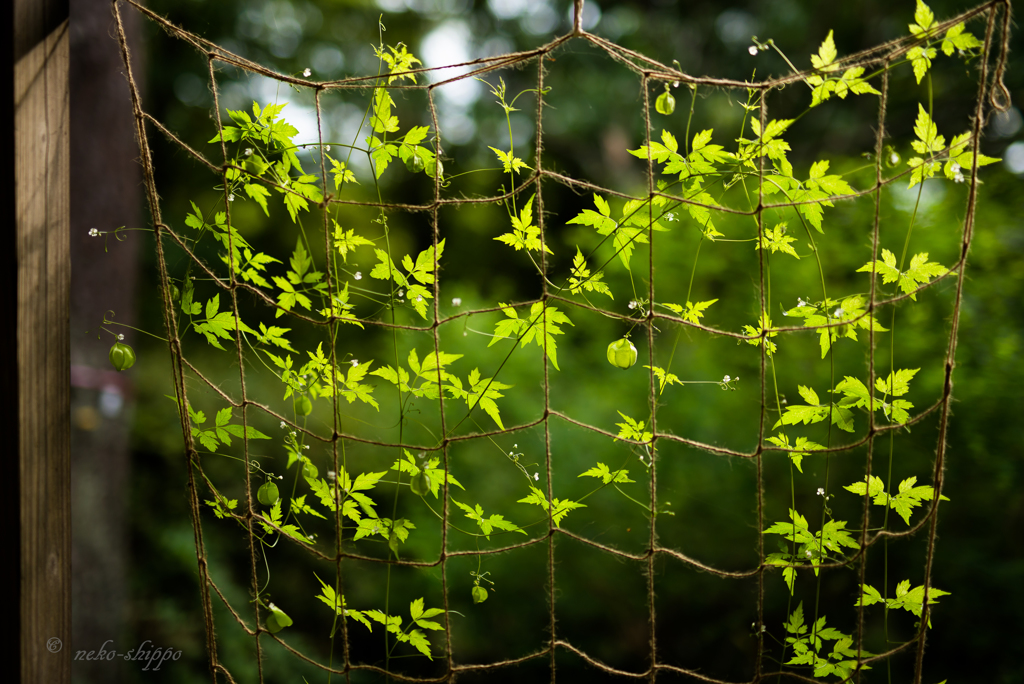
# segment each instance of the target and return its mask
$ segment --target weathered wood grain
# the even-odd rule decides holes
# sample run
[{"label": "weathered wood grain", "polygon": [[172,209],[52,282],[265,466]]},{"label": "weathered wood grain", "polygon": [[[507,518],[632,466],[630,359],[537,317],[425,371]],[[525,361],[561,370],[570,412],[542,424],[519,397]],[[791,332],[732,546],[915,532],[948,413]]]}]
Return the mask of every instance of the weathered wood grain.
[{"label": "weathered wood grain", "polygon": [[[53,14],[38,11],[48,3],[19,2],[15,2],[14,124],[15,137],[15,246],[17,266],[16,299],[18,445],[20,522],[20,673],[22,682],[70,682],[70,555],[71,549],[69,439],[69,218],[68,23],[66,19],[32,45],[30,37],[38,35],[39,24],[52,24]],[[52,653],[47,642],[55,637],[63,642],[63,648]]]}]

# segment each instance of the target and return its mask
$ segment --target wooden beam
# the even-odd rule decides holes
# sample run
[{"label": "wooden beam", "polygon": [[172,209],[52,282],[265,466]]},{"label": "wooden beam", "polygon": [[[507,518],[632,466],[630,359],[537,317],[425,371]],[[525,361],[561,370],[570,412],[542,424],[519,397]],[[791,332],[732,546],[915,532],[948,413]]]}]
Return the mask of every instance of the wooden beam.
[{"label": "wooden beam", "polygon": [[69,237],[68,2],[17,0],[13,3],[14,141],[14,236],[7,239],[7,263],[17,268],[13,294],[7,294],[8,325],[16,332],[16,340],[5,339],[5,348],[13,342],[17,359],[6,358],[4,374],[6,396],[17,408],[17,434],[5,435],[17,448],[18,469],[7,476],[17,479],[20,577],[14,589],[18,595],[20,636],[17,670],[7,661],[5,671],[20,671],[21,682],[70,682],[70,555],[71,551],[69,431],[69,300],[70,274]]}]

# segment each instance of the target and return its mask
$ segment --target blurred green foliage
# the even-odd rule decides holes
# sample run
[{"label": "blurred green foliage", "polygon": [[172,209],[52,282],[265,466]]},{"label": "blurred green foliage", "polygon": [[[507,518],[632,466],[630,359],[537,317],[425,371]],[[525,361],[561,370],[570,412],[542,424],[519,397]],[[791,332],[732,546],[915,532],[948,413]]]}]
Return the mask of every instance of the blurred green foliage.
[{"label": "blurred green foliage", "polygon": [[[1017,682],[1023,674],[1018,625],[1024,605],[1024,455],[1015,422],[1024,367],[1018,360],[1024,337],[1024,278],[1021,177],[1001,165],[985,170],[960,326],[953,416],[934,582],[950,592],[934,616],[926,660],[927,680]],[[568,30],[568,2],[429,0],[367,2],[149,1],[153,10],[253,61],[296,76],[310,66],[316,79],[375,73],[379,14],[388,44],[403,41],[428,64],[432,49],[450,63],[462,44],[466,60],[534,46]],[[819,3],[777,0],[759,3],[602,2],[594,32],[689,73],[736,78],[785,74],[788,67],[775,53],[747,54],[752,35],[773,40],[802,66],[831,29],[841,55],[900,36],[913,12],[912,3]],[[140,636],[184,651],[175,668],[138,677],[181,681],[206,677],[206,654],[181,445],[165,346],[138,347],[139,402],[133,479],[134,623]],[[545,167],[621,192],[645,193],[645,164],[625,153],[644,141],[638,77],[592,47],[575,41],[546,62]],[[714,567],[740,571],[758,562],[753,463],[719,458],[663,440],[659,458],[660,537]],[[665,661],[733,681],[750,678],[755,658],[756,580],[723,580],[658,557],[657,640]],[[561,536],[556,543],[558,635],[616,668],[643,670],[649,648],[644,564],[618,560]],[[676,434],[734,449],[753,449],[757,439],[759,349],[670,327],[661,331],[655,361],[690,381],[740,377],[737,392],[723,392],[714,384],[667,389],[657,417]],[[494,585],[485,604],[473,605],[470,591],[475,558],[450,560],[447,577],[459,661],[474,663],[524,655],[544,647],[548,635],[546,546],[537,545],[483,561]],[[628,377],[605,361],[605,346],[625,333],[623,324],[581,309],[568,310],[574,324],[559,341],[559,372],[552,371],[551,407],[613,432],[619,412],[646,416],[649,352],[645,336],[634,336],[640,361]],[[536,274],[492,240],[507,221],[503,208],[488,204],[440,210],[446,262],[439,303],[448,313],[538,296]],[[213,157],[211,103],[205,56],[147,24],[148,80],[144,107],[193,147]],[[482,86],[438,102],[442,128],[454,131],[443,162],[448,175],[479,167],[495,170],[453,178],[448,197],[489,195],[505,181],[488,146],[506,148],[505,117]],[[803,123],[790,159],[801,168],[826,157],[836,171],[867,179],[876,118],[875,99],[823,106]],[[940,396],[952,278],[899,309],[899,365],[923,368],[916,381],[920,407]],[[452,446],[453,471],[488,512],[501,510],[522,475],[509,463],[490,466],[511,441],[529,473],[544,469],[544,430],[538,426],[485,449],[476,442]],[[722,308],[715,326],[734,331],[756,319],[757,251],[709,249],[701,256],[694,299],[750,303]],[[643,467],[627,447],[609,451],[607,439],[557,420],[551,422],[556,492],[576,498],[593,488],[575,476],[598,460],[630,469],[639,499],[646,499]],[[304,556],[283,543],[271,559],[274,590],[307,598],[289,605],[289,644],[323,658],[325,614]],[[829,293],[853,291],[856,270],[869,259],[873,202],[867,197],[831,210],[829,231],[845,239],[818,243],[831,275]],[[565,529],[631,553],[642,553],[648,544],[647,513],[623,498],[603,490],[587,500],[587,516],[567,517]],[[190,200],[209,207],[221,198],[214,179],[185,153],[151,132],[166,221],[181,226]],[[204,540],[212,571],[233,606],[249,605],[249,557],[228,554],[246,541],[241,530],[204,512]],[[218,73],[222,111],[276,98],[291,102],[284,115],[294,124],[316,122],[311,96],[264,79],[225,69]],[[927,246],[933,261],[955,261],[966,188],[947,183],[926,187]],[[543,388],[535,384],[539,350],[513,354],[500,379],[517,387],[500,405],[506,426],[539,419],[544,409]],[[935,120],[941,132],[966,130],[975,93],[971,69],[951,67],[934,75]],[[236,202],[231,211],[250,242],[273,254],[291,254],[294,236],[287,213],[277,206],[267,218],[254,202]],[[461,355],[459,373],[494,363],[475,331],[490,332],[501,317],[497,312],[441,328],[443,350]],[[697,235],[656,249],[655,268],[679,277],[659,280],[659,298],[685,303]],[[239,681],[257,681],[253,647],[215,596],[220,655]],[[929,473],[938,429],[933,416],[901,436],[896,479]],[[714,127],[723,144],[742,118],[735,92],[699,91],[692,130]],[[832,369],[820,361],[816,334],[786,337],[794,377],[826,388]],[[263,638],[266,681],[323,681],[320,672]],[[907,76],[891,93],[888,122],[891,139],[909,141],[920,93]],[[812,258],[787,263],[772,300],[792,302],[820,291]],[[368,101],[328,94],[323,97],[323,118],[338,141],[349,138]],[[430,245],[426,216],[396,213],[391,218],[393,254],[416,253]],[[347,563],[345,593],[351,606],[383,602],[384,590],[371,566]],[[392,442],[398,433],[394,402],[382,402],[381,412],[353,408],[354,431]],[[568,272],[575,244],[596,245],[592,229],[559,224],[551,233],[555,271]],[[576,194],[546,183],[543,211],[562,221],[593,205],[590,193]],[[437,606],[438,570],[394,569],[391,582]],[[526,94],[511,120],[513,141],[533,166],[535,98]],[[924,546],[920,538],[891,545],[889,576],[920,577]],[[409,202],[429,200],[433,188],[423,176],[382,177],[385,194]],[[429,536],[441,526],[424,508],[405,553],[423,559],[437,555]],[[852,606],[856,587],[851,576],[823,572],[821,601]],[[881,206],[883,224],[906,224],[914,195],[887,189]],[[772,95],[773,118],[793,116],[806,107],[807,93],[796,85]],[[832,459],[831,482],[846,484],[862,477],[863,449]],[[459,680],[542,680],[548,677],[545,661]],[[379,659],[379,634],[350,626],[351,652],[366,662]],[[423,91],[406,91],[396,105],[402,121],[428,125]],[[222,368],[225,391],[236,392],[239,373],[219,355],[198,351],[191,360],[202,369]],[[560,650],[559,677],[599,682],[605,675]],[[981,151],[997,158],[1024,133],[990,125]],[[789,461],[777,452],[765,462],[767,490],[788,488]],[[162,325],[154,279],[144,286],[143,328],[160,333]],[[362,335],[338,350],[357,360],[379,357],[380,341]],[[513,94],[536,86],[536,66],[501,73]],[[778,574],[770,574],[766,613],[783,615],[787,607]],[[832,504],[837,518],[859,520],[861,500],[841,492]],[[690,95],[680,87],[669,126],[682,138]],[[371,447],[355,445],[347,452],[351,463],[382,470]],[[864,373],[865,359],[838,353],[834,375]],[[375,212],[358,206],[346,213],[346,228],[370,224]],[[254,375],[249,394],[277,397],[281,387]],[[809,456],[802,466],[810,483],[824,476],[823,459]],[[374,264],[367,249],[344,268],[367,275]],[[1024,71],[1018,57],[1007,75],[1011,92],[1019,95]],[[400,348],[429,348],[429,334],[403,334]],[[605,270],[614,292],[628,292],[628,279],[610,265]],[[771,499],[765,521],[785,520],[788,501]],[[912,670],[911,657],[894,658],[893,675],[902,682]],[[938,17],[949,17],[964,6],[932,2]],[[909,639],[912,621],[903,621],[890,637]],[[888,366],[888,345],[878,345],[875,364]],[[349,198],[368,201],[371,188],[360,184]],[[720,230],[728,234],[743,218],[723,217]],[[793,384],[778,388],[792,402],[799,401]],[[208,465],[213,474],[228,474],[235,465]],[[329,416],[315,410],[311,417],[329,430]],[[270,435],[280,431],[265,421],[255,426]],[[456,525],[472,524],[453,510]]]}]

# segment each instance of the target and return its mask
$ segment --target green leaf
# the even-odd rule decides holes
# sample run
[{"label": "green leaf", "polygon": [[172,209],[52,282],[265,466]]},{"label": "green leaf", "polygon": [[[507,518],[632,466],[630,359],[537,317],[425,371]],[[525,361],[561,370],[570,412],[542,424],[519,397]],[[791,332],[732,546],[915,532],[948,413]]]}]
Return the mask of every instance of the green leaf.
[{"label": "green leaf", "polygon": [[667,385],[677,384],[683,387],[684,383],[676,375],[656,366],[649,366],[645,365],[644,367],[650,369],[658,379],[659,383],[659,395],[661,395]]},{"label": "green leaf", "polygon": [[545,306],[543,302],[535,302],[531,307],[530,320],[520,319],[515,309],[499,303],[508,319],[501,321],[496,325],[495,334],[488,347],[505,338],[518,336],[517,343],[524,346],[532,341],[544,349],[547,356],[558,371],[556,335],[565,333],[561,329],[561,324],[573,325],[569,318],[552,306]]},{"label": "green leaf", "polygon": [[525,531],[513,523],[504,519],[501,515],[495,514],[485,517],[483,508],[478,504],[473,507],[458,501],[452,498],[452,502],[464,511],[467,517],[476,522],[480,528],[483,535],[489,540],[491,534],[495,529],[505,531],[517,532],[526,535]]},{"label": "green leaf", "polygon": [[863,593],[854,604],[856,606],[864,606],[871,605],[875,603],[883,602],[883,598],[878,590],[868,585],[862,585]]},{"label": "green leaf", "polygon": [[382,61],[388,64],[390,71],[390,75],[388,81],[389,85],[396,80],[404,79],[408,79],[415,83],[416,81],[416,75],[411,73],[403,73],[412,70],[414,64],[421,64],[421,61],[412,54],[407,51],[407,47],[401,43],[396,47],[388,46],[389,53],[381,48],[375,47],[374,50],[377,57]]},{"label": "green leaf", "polygon": [[538,251],[542,249],[549,254],[554,254],[547,245],[542,245],[539,228],[532,223],[532,205],[535,195],[533,195],[523,206],[518,217],[514,215],[510,217],[513,230],[494,239],[514,247],[517,252],[523,249],[530,251]]},{"label": "green leaf", "polygon": [[375,178],[379,179],[398,152],[399,148],[395,144],[386,143],[375,136],[371,136],[366,139],[367,144],[371,151],[370,154],[371,158],[374,162],[374,170]]},{"label": "green leaf", "polygon": [[914,17],[915,23],[909,25],[909,29],[915,37],[926,37],[929,33],[929,29],[935,25],[935,20],[934,15],[930,8],[921,0],[917,0],[917,3]]},{"label": "green leaf", "polygon": [[765,228],[761,239],[758,244],[755,244],[755,249],[771,249],[772,253],[780,251],[793,256],[797,259],[800,257],[790,243],[796,242],[796,238],[786,235],[787,223],[781,222],[774,228]]},{"label": "green leaf", "polygon": [[444,469],[439,467],[439,459],[435,457],[430,459],[421,467],[417,464],[416,460],[408,450],[404,450],[404,459],[397,459],[391,469],[407,473],[414,478],[422,472],[427,475],[430,491],[436,499],[441,486],[446,479],[451,484],[465,489],[450,473],[446,473]]},{"label": "green leaf", "polygon": [[815,69],[823,71],[831,71],[835,69],[835,66],[831,66],[838,54],[833,39],[833,31],[830,30],[828,35],[819,48],[818,54],[811,56],[812,65]]},{"label": "green leaf", "polygon": [[625,439],[632,440],[636,442],[645,443],[649,442],[652,438],[652,433],[645,430],[645,422],[635,420],[618,410],[619,415],[627,422],[615,424],[620,428],[617,437]]},{"label": "green leaf", "polygon": [[327,155],[326,158],[332,165],[331,173],[334,179],[336,192],[340,192],[341,188],[344,183],[358,183],[353,172],[347,166],[345,162],[340,162]]},{"label": "green leaf", "polygon": [[543,492],[535,487],[531,486],[531,494],[517,502],[538,505],[547,512],[550,510],[551,518],[556,527],[560,527],[560,523],[570,511],[587,506],[581,503],[569,500],[562,500],[554,498],[550,505],[546,497]]},{"label": "green leaf", "polygon": [[195,331],[204,335],[210,344],[219,349],[224,349],[217,339],[234,340],[233,332],[237,329],[244,333],[257,333],[242,321],[236,322],[235,315],[230,311],[219,312],[219,294],[215,294],[207,303],[205,312],[207,316],[205,320],[194,325]]},{"label": "green leaf", "polygon": [[579,294],[583,291],[605,294],[614,300],[613,294],[603,281],[603,271],[598,271],[592,275],[586,265],[586,261],[577,245],[577,253],[573,261],[573,265],[569,281],[571,294]]},{"label": "green leaf", "polygon": [[600,479],[606,485],[613,482],[620,483],[635,483],[628,476],[628,470],[622,469],[612,472],[604,463],[598,462],[595,466],[580,474],[578,477],[594,477]]},{"label": "green leaf", "polygon": [[955,25],[948,30],[941,45],[942,52],[948,56],[951,56],[955,50],[964,51],[982,47],[983,43],[972,34],[965,31],[965,26],[962,22]]},{"label": "green leaf", "polygon": [[253,184],[244,184],[244,190],[249,197],[257,201],[267,216],[269,216],[269,212],[266,198],[270,196],[270,192],[262,185],[253,183]]},{"label": "green leaf", "polygon": [[907,54],[907,58],[911,61],[917,83],[920,83],[931,66],[931,60],[937,56],[937,52],[935,48],[919,46],[911,49]]},{"label": "green leaf", "polygon": [[[904,520],[906,524],[910,525],[910,517],[913,509],[921,504],[934,498],[934,487],[925,485],[915,486],[917,477],[911,477],[902,481],[899,486],[899,493],[891,499],[890,505]],[[939,497],[943,500],[949,500],[944,496]]]},{"label": "green leaf", "polygon": [[686,321],[697,324],[700,324],[706,310],[712,305],[718,301],[717,297],[716,299],[698,302],[695,304],[689,301],[686,302],[685,308],[677,304],[667,303],[663,305],[682,317]]},{"label": "green leaf", "polygon": [[903,396],[909,392],[909,383],[920,369],[902,369],[892,371],[887,379],[876,378],[875,388],[880,392],[894,397]]},{"label": "green leaf", "polygon": [[918,116],[915,122],[914,130],[917,140],[911,142],[912,146],[918,153],[930,155],[941,152],[945,147],[945,141],[944,136],[938,134],[937,127],[933,120],[920,102]]},{"label": "green leaf", "polygon": [[853,493],[862,496],[866,494],[874,499],[874,504],[885,505],[889,499],[884,493],[884,484],[880,477],[875,476],[871,476],[868,482],[863,481],[854,483],[843,488]]},{"label": "green leaf", "polygon": [[470,412],[477,404],[493,419],[500,429],[505,429],[501,420],[499,410],[495,400],[504,397],[500,390],[511,388],[513,386],[498,382],[492,378],[481,378],[477,368],[470,373],[467,384],[469,389],[463,390],[458,378],[453,378],[454,384],[448,388],[457,398],[462,398],[466,401]]},{"label": "green leaf", "polygon": [[[747,325],[743,327],[744,334],[752,338],[744,340],[746,343],[755,346],[761,346],[763,341],[766,351],[767,356],[771,357],[777,350],[777,345],[770,340],[780,334],[775,331],[766,332],[772,327],[772,323],[766,312],[763,312],[757,328]],[[761,335],[764,334],[763,340]]]},{"label": "green leaf", "polygon": [[488,146],[490,149],[495,152],[499,159],[503,164],[504,172],[509,173],[517,173],[524,168],[528,169],[530,168],[522,159],[513,156],[512,151],[506,153],[496,148]]},{"label": "green leaf", "polygon": [[786,453],[798,470],[802,473],[802,459],[812,451],[823,450],[825,447],[802,436],[796,438],[795,445],[790,445],[789,439],[787,435],[783,433],[779,435],[767,437],[766,441],[779,447],[786,449],[796,449]]},{"label": "green leaf", "polygon": [[383,88],[376,88],[374,91],[374,103],[370,122],[373,129],[376,133],[397,132],[399,129],[399,119],[391,114],[391,109],[394,104],[394,102],[387,90]]},{"label": "green leaf", "polygon": [[590,226],[594,228],[602,235],[610,235],[617,227],[616,221],[610,218],[610,207],[607,202],[600,195],[594,194],[595,205],[598,207],[598,212],[589,209],[585,209],[575,217],[567,221],[568,224],[577,224]]},{"label": "green leaf", "polygon": [[373,278],[383,280],[393,280],[399,287],[408,287],[408,281],[391,259],[386,251],[379,249],[374,249],[378,262],[371,271],[370,276]]}]

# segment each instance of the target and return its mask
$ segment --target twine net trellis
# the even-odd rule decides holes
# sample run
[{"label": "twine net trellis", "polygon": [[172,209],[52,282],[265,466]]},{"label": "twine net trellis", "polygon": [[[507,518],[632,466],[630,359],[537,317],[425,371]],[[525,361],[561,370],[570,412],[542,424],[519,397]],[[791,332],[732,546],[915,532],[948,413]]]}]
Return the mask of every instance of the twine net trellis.
[{"label": "twine net trellis", "polygon": [[[930,484],[941,493],[946,456],[953,370],[967,259],[978,197],[978,163],[953,170],[964,180],[965,195],[955,257],[943,270],[896,294],[883,294],[881,281],[872,274],[862,308],[844,318],[839,311],[833,319],[813,325],[777,325],[769,322],[769,248],[772,215],[820,204],[873,203],[870,260],[881,260],[883,245],[882,192],[894,183],[907,183],[911,168],[886,169],[887,110],[890,95],[890,67],[906,61],[929,37],[909,36],[835,61],[835,70],[862,68],[879,74],[872,166],[874,183],[850,192],[800,201],[765,190],[772,173],[770,155],[763,149],[751,156],[749,210],[728,207],[663,185],[653,146],[661,126],[656,120],[654,100],[667,83],[738,94],[752,103],[750,118],[766,132],[772,119],[769,96],[786,87],[800,88],[815,72],[794,73],[765,81],[697,78],[583,30],[583,0],[575,0],[574,25],[570,32],[532,50],[474,60],[462,66],[463,73],[442,82],[388,82],[388,73],[327,82],[281,75],[180,28],[136,2],[126,3],[178,40],[191,44],[205,58],[221,133],[219,161],[214,161],[179,140],[171,130],[146,110],[134,78],[122,24],[122,5],[112,2],[130,90],[155,241],[163,310],[186,449],[185,465],[201,589],[207,647],[213,681],[236,681],[226,664],[221,660],[214,621],[214,602],[223,602],[232,618],[253,639],[260,682],[265,644],[269,638],[301,659],[350,682],[365,676],[386,676],[400,681],[452,681],[477,676],[497,675],[527,663],[547,663],[551,682],[562,667],[559,654],[573,654],[600,675],[623,679],[665,680],[680,675],[701,681],[722,681],[701,668],[672,663],[671,647],[658,640],[659,563],[673,563],[728,582],[750,580],[755,586],[750,613],[753,616],[752,682],[778,676],[817,682],[813,677],[767,658],[765,626],[782,624],[796,606],[790,601],[786,614],[767,614],[766,594],[784,590],[778,572],[792,564],[771,562],[766,532],[771,523],[765,501],[765,470],[772,458],[786,460],[800,449],[769,440],[776,419],[772,398],[774,346],[807,331],[845,332],[879,313],[942,285],[950,295],[940,391],[934,402],[914,410],[905,421],[885,421],[870,391],[865,398],[867,428],[844,444],[828,420],[828,441],[815,456],[855,453],[862,457],[862,476],[872,477],[877,452],[904,427],[933,421],[938,432],[931,456]],[[223,264],[205,260],[175,220],[165,220],[155,178],[149,136],[156,130],[204,166],[224,186],[224,251],[231,252],[242,235],[226,228],[232,225],[231,181],[252,168],[236,164],[223,135],[218,69],[233,68],[314,93],[318,127],[325,96],[340,92],[365,99],[379,87],[426,95],[435,160],[444,160],[446,132],[439,124],[435,95],[445,87],[467,78],[486,78],[511,67],[536,69],[533,166],[517,177],[517,185],[490,196],[449,197],[439,162],[431,175],[433,200],[421,204],[352,200],[340,182],[333,194],[328,176],[325,139],[311,146],[324,198],[308,214],[321,224],[318,233],[311,218],[305,232],[321,241],[324,256],[336,254],[338,235],[330,223],[356,207],[370,207],[382,216],[399,212],[428,217],[430,243],[424,324],[400,322],[395,316],[395,285],[382,316],[328,307],[322,316],[294,307],[284,311],[266,279],[263,286],[241,274],[237,260],[225,259]],[[530,322],[516,333],[521,339],[536,326],[547,326],[545,317],[527,318],[538,304],[543,313],[555,306],[580,316],[590,312],[634,329],[634,336],[645,343],[648,418],[631,439],[610,431],[609,425],[592,425],[551,403],[555,360],[547,346],[554,338],[535,336],[543,350],[538,354],[535,381],[543,390],[543,409],[535,420],[500,428],[467,429],[467,409],[453,409],[457,401],[443,390],[426,397],[436,406],[436,443],[377,439],[360,433],[349,422],[343,373],[328,371],[330,389],[316,399],[330,403],[330,419],[319,429],[256,397],[254,368],[247,335],[255,332],[238,323],[253,316],[251,306],[262,307],[265,322],[273,322],[270,313],[283,314],[288,325],[320,330],[327,369],[338,369],[345,361],[339,348],[347,335],[397,333],[430,337],[429,347],[420,346],[438,357],[445,351],[441,335],[448,329],[463,330],[472,316],[499,315],[506,307]],[[452,505],[456,485],[442,476],[428,485],[439,485],[442,495],[434,500],[441,525],[431,553],[412,556],[389,538],[388,550],[374,556],[352,541],[354,523],[343,516],[342,499],[352,494],[344,486],[327,484],[335,499],[332,539],[306,545],[282,532],[258,501],[252,424],[279,424],[296,437],[295,444],[312,444],[332,474],[346,472],[346,449],[372,448],[383,460],[366,470],[389,470],[395,458],[411,451],[436,458],[438,470],[458,478],[461,467],[453,463],[453,450],[481,446],[489,450],[495,439],[514,440],[517,435],[538,434],[542,448],[537,474],[528,472],[513,453],[503,464],[533,475],[548,503],[544,521],[524,537],[498,536],[486,548],[465,548],[452,540],[454,528],[464,527],[462,512]],[[334,573],[325,583],[358,610],[344,590],[358,572],[424,569],[440,580],[436,600],[426,603],[441,608],[432,665],[426,670],[411,670],[351,648],[354,630],[363,630],[338,607],[328,660],[289,644],[289,630],[279,630],[283,619],[260,600],[241,605],[230,602],[211,572],[203,525],[212,524],[206,500],[223,500],[206,472],[211,456],[197,442],[199,427],[187,409],[190,395],[206,393],[230,408],[241,424],[235,435],[244,465],[235,491],[244,492],[236,509],[219,511],[246,530],[250,599],[263,592],[262,529],[301,550]],[[605,188],[545,167],[546,83],[558,63],[550,58],[568,45],[584,42],[634,73],[641,96],[648,155],[645,169],[646,194],[630,194]],[[657,206],[736,216],[749,220],[750,238],[765,247],[756,251],[757,271],[751,274],[753,298],[764,316],[759,327],[737,332],[688,318],[679,310],[655,309],[660,300],[656,284],[686,276],[666,268],[656,273],[656,253],[670,239],[653,230]],[[756,444],[749,450],[739,450],[677,434],[670,421],[661,422],[663,377],[658,377],[656,351],[663,328],[685,328],[691,335],[716,337],[758,347]],[[540,295],[535,300],[443,313],[440,288],[445,266],[442,250],[448,210],[470,205],[491,205],[530,195],[539,248],[533,250]],[[669,536],[659,535],[659,515],[665,512],[662,452],[677,444],[711,459],[731,459],[752,465],[755,481],[748,505],[754,510],[758,561],[747,568],[727,571],[688,552]],[[646,252],[646,273],[639,272],[639,312],[599,307],[591,300],[570,297],[547,276],[553,270],[546,247],[567,217],[548,214],[544,202],[553,185],[587,197],[596,193],[623,201],[637,201],[648,218],[641,240],[636,233],[594,262],[609,270],[626,245],[639,256]],[[452,597],[456,581],[450,569],[457,561],[479,561],[529,548],[543,549],[543,587],[537,587],[536,601],[545,604],[546,632],[534,651],[484,662],[465,662],[453,634],[458,607],[468,603]],[[568,425],[634,451],[646,467],[646,526],[640,551],[623,550],[558,521],[557,492],[553,487],[564,461],[552,434]],[[641,644],[646,667],[630,670],[608,664],[602,653],[590,652],[561,635],[559,621],[557,567],[558,544],[576,545],[617,559],[645,582],[643,611],[648,633]],[[869,606],[856,607],[850,658],[863,666],[879,666],[898,653],[912,654],[915,682],[922,681],[940,496],[925,500],[922,513],[906,529],[877,528],[878,513],[872,523],[872,496],[864,495],[860,521],[850,526],[854,550],[847,557],[824,556],[799,568],[800,578],[844,570],[857,576],[857,587],[865,585],[869,557],[881,547],[905,538],[924,540],[923,567],[918,580],[924,586],[918,625],[912,635],[884,652],[868,653],[864,643]],[[969,150],[978,150],[987,114],[1009,108],[1009,95],[1001,80],[1006,63],[1011,4],[1007,0],[990,0],[948,21],[936,23],[932,37],[966,21],[981,40],[975,65],[978,84],[970,118]],[[169,250],[182,254],[187,267],[231,314],[223,342],[238,369],[235,389],[223,389],[186,356],[186,348],[203,343],[197,334],[182,335],[181,289],[186,285],[168,257]],[[320,293],[330,303],[353,282],[351,274],[326,257]],[[874,388],[887,372],[876,372],[876,326],[861,326],[867,340],[866,388]],[[507,355],[495,356],[491,384],[499,382]],[[435,373],[437,387],[446,382],[444,365],[436,362],[424,374]],[[926,165],[950,153],[949,147],[924,152]],[[390,475],[409,485],[417,466]],[[259,182],[290,195],[285,179]],[[394,388],[379,380],[379,397]],[[856,666],[848,676],[859,680],[863,670]],[[409,74],[425,75],[430,69],[409,69]],[[310,583],[309,603],[320,588]],[[769,135],[753,142],[766,148]],[[729,379],[715,383],[732,389]]]}]

